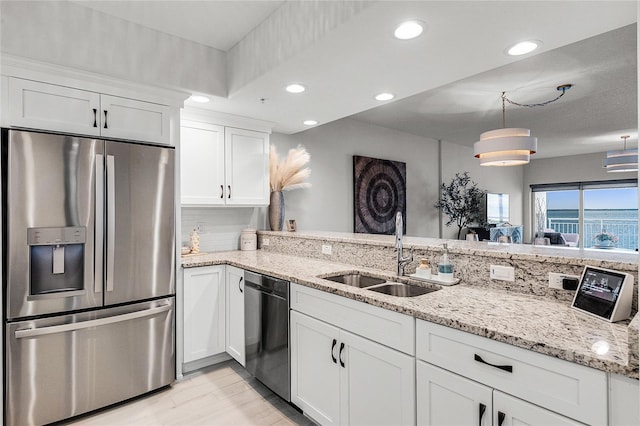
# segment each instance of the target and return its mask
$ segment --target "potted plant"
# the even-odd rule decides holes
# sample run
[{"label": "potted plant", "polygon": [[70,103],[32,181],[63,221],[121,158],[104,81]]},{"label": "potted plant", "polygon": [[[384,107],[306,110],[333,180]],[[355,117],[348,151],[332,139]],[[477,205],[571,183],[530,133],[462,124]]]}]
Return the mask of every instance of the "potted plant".
[{"label": "potted plant", "polygon": [[439,209],[449,217],[449,221],[445,223],[447,227],[454,223],[458,226],[458,232],[457,237],[459,240],[463,229],[470,224],[485,225],[484,217],[482,217],[482,202],[486,194],[486,190],[478,188],[476,183],[470,179],[469,172],[465,172],[461,173],[457,173],[449,184],[442,183],[440,190],[440,200],[433,206]]},{"label": "potted plant", "polygon": [[611,233],[604,230],[594,236],[595,246],[598,247],[613,247],[618,241],[618,237]]}]

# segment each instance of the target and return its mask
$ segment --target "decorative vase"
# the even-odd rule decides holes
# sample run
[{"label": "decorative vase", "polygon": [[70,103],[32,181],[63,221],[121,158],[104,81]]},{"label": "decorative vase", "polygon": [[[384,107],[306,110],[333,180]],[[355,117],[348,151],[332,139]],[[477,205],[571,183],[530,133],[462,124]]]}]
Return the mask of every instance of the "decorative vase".
[{"label": "decorative vase", "polygon": [[283,231],[284,221],[285,209],[283,193],[280,191],[274,191],[270,194],[269,217],[269,221],[271,230],[276,231]]}]

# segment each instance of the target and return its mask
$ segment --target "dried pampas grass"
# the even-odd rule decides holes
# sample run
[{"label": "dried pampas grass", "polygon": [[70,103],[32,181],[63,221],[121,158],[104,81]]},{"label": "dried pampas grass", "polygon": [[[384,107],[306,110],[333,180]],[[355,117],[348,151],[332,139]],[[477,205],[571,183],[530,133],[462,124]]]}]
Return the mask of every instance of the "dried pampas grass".
[{"label": "dried pampas grass", "polygon": [[270,188],[272,192],[277,191],[284,191],[301,188],[306,188],[311,186],[311,184],[303,181],[310,176],[311,170],[308,168],[303,168],[310,160],[310,156],[304,147],[300,146],[290,149],[285,160],[280,160],[276,151],[275,146],[271,145],[270,150]]}]

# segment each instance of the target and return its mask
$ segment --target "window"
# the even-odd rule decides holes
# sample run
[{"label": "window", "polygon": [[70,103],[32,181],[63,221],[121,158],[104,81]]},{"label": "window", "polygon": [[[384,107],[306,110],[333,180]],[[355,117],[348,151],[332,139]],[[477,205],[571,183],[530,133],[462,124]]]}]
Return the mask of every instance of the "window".
[{"label": "window", "polygon": [[575,247],[606,249],[614,248],[638,251],[638,203],[637,180],[628,180],[542,185],[532,185],[533,199],[533,223],[537,237],[546,237],[558,244]]}]

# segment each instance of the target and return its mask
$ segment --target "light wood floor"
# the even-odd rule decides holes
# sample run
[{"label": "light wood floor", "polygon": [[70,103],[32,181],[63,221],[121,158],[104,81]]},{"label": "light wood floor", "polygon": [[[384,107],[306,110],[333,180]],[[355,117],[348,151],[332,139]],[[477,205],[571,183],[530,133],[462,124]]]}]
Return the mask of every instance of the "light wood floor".
[{"label": "light wood floor", "polygon": [[228,361],[192,374],[177,382],[170,388],[91,415],[75,419],[70,425],[132,426],[145,425],[222,425],[313,425],[313,423],[251,376],[235,361]]}]

